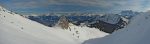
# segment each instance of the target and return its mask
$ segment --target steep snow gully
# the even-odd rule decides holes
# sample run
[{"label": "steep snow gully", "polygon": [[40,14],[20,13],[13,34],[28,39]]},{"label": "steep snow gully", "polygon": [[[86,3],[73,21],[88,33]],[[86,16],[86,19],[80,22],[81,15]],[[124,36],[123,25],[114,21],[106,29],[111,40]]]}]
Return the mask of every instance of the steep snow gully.
[{"label": "steep snow gully", "polygon": [[104,37],[105,36],[109,34],[99,31],[98,29],[85,27],[80,27],[72,25],[71,28],[71,30],[66,30],[56,27],[47,27],[39,23],[32,21],[21,16],[5,9],[6,8],[0,7],[0,44],[80,44],[86,40],[94,38]]},{"label": "steep snow gully", "polygon": [[115,32],[112,34],[102,38],[97,38],[88,40],[83,43],[84,44],[150,44],[150,34],[149,36],[150,30],[150,12],[147,12],[143,13],[134,17],[134,18],[130,20],[132,20],[130,24],[125,28]]}]

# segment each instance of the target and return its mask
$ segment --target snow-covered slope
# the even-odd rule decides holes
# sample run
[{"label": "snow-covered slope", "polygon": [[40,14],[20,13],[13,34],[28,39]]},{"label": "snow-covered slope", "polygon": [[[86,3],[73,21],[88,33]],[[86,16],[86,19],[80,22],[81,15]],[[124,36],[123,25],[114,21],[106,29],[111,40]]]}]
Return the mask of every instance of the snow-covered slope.
[{"label": "snow-covered slope", "polygon": [[[109,34],[102,32],[98,31],[95,29],[90,28],[86,29],[88,27],[82,28],[78,28],[78,26],[76,30],[78,30],[83,29],[80,31],[78,31],[83,33],[79,34],[74,34],[74,35],[78,35],[79,37],[77,38],[74,36],[73,35],[73,32],[69,31],[66,31],[62,29],[58,28],[53,28],[47,27],[43,25],[38,23],[22,17],[22,16],[19,15],[6,10],[7,9],[5,9],[1,7],[0,8],[0,44],[80,44],[80,42],[81,42],[88,39],[92,38],[101,37]],[[96,37],[95,35],[96,33]],[[86,34],[88,35],[85,35]],[[84,38],[85,37],[87,38]]]},{"label": "snow-covered slope", "polygon": [[86,44],[150,44],[150,34],[149,36],[150,30],[150,13],[146,13],[144,14],[138,15],[134,17],[129,25],[125,28],[115,32],[112,34],[102,38],[97,38],[89,40],[83,43]]},{"label": "snow-covered slope", "polygon": [[[86,40],[100,37],[100,38],[105,36],[110,34],[104,32],[100,32],[99,29],[86,27],[87,26],[76,26],[70,23],[69,25],[69,29],[65,29],[63,30],[69,33],[73,35],[72,36],[76,39],[75,40],[81,43],[85,41]],[[60,29],[60,27],[55,27],[55,29]]]}]

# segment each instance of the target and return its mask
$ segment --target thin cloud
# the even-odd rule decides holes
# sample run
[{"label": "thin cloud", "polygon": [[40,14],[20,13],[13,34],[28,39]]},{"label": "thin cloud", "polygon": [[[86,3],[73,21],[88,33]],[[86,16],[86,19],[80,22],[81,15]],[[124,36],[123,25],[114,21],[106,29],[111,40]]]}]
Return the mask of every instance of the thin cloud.
[{"label": "thin cloud", "polygon": [[98,7],[101,9],[104,9],[106,11],[115,11],[128,10],[143,11],[147,10],[147,8],[148,10],[150,6],[147,5],[150,4],[149,2],[150,2],[149,0],[11,0],[10,2],[12,3],[10,4],[11,3],[7,4],[9,7],[13,6],[15,6],[11,8],[34,8],[43,7],[47,7],[53,5],[77,5],[89,7],[91,6]]}]

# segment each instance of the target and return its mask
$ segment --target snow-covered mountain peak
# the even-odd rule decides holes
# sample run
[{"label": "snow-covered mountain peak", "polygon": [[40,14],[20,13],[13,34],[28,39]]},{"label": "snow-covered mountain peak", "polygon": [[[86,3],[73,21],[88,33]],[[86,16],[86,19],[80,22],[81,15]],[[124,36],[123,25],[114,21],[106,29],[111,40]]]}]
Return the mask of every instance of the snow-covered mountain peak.
[{"label": "snow-covered mountain peak", "polygon": [[5,11],[9,12],[9,11],[1,6],[0,7],[0,11]]},{"label": "snow-covered mountain peak", "polygon": [[0,10],[1,9],[4,7],[0,6]]},{"label": "snow-covered mountain peak", "polygon": [[0,11],[2,9],[1,5],[0,7]]},{"label": "snow-covered mountain peak", "polygon": [[0,11],[3,11],[4,9],[4,8],[0,6]]}]

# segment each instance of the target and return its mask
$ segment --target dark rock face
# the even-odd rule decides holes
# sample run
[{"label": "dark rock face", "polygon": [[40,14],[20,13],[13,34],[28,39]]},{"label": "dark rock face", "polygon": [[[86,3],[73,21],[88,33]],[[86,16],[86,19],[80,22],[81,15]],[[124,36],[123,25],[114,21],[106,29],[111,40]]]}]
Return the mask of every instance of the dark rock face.
[{"label": "dark rock face", "polygon": [[114,24],[107,23],[102,21],[97,21],[96,23],[92,24],[91,24],[87,27],[91,27],[92,29],[92,27],[97,28],[101,31],[103,31],[107,33],[112,33],[116,30],[123,28],[126,24],[126,22],[121,19],[120,20],[118,23]]},{"label": "dark rock face", "polygon": [[58,23],[59,27],[60,25],[62,29],[69,29],[69,23],[66,17],[64,16],[63,16],[59,19]]}]

